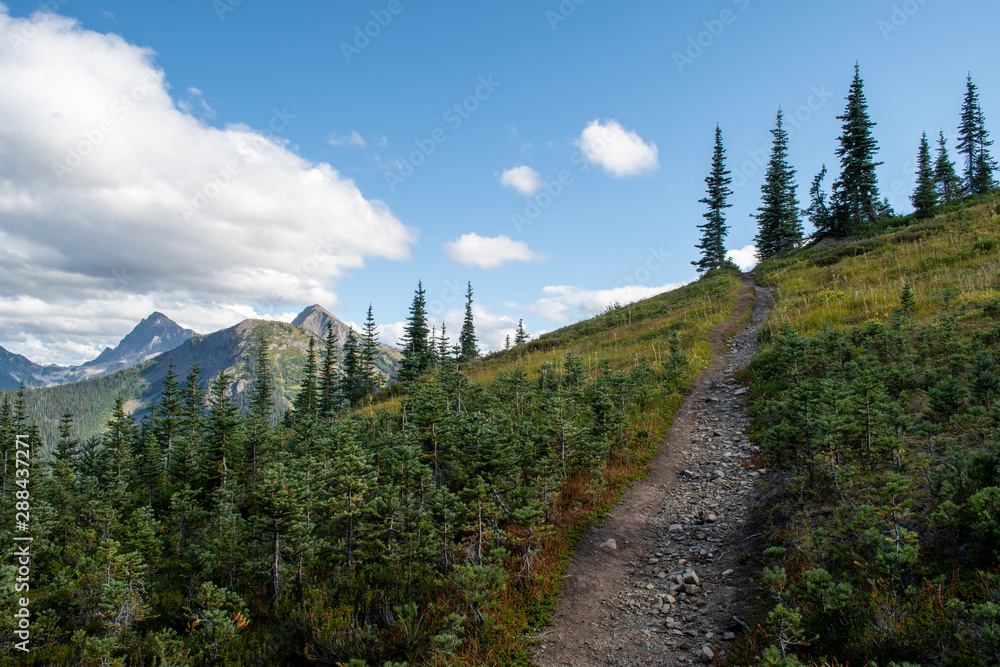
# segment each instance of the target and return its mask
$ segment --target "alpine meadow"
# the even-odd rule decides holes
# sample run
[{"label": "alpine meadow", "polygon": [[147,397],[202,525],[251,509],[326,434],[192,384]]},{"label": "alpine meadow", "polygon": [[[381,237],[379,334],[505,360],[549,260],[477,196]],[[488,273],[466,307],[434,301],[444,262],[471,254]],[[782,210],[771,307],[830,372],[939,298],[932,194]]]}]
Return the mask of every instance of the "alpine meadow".
[{"label": "alpine meadow", "polygon": [[991,132],[1000,116],[995,4],[848,1],[825,7],[729,0],[682,8],[658,2],[441,3],[430,8],[399,0],[358,8],[308,1],[301,8],[180,0],[175,7],[10,0],[0,17],[0,665],[134,666],[555,667],[715,665],[727,667],[983,667],[1000,664],[1000,172]]}]

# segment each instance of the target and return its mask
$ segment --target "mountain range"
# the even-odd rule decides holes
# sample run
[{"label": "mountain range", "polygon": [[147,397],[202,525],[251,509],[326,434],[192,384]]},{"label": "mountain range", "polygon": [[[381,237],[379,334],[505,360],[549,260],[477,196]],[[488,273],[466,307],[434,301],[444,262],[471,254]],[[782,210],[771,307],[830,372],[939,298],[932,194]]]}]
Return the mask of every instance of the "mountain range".
[{"label": "mountain range", "polygon": [[[340,346],[346,338],[349,327],[318,304],[302,311],[292,323],[250,319],[213,333],[202,335],[181,327],[161,313],[154,313],[144,320],[113,349],[108,348],[93,360],[77,367],[43,366],[0,348],[0,389],[17,389],[21,380],[31,389],[28,393],[29,411],[37,421],[47,442],[55,441],[58,418],[67,411],[73,414],[82,437],[102,431],[119,394],[126,403],[126,409],[138,416],[146,413],[161,395],[163,381],[172,366],[181,384],[197,365],[200,388],[207,390],[223,371],[230,377],[230,393],[236,405],[245,406],[255,376],[254,367],[257,342],[262,336],[268,340],[274,381],[274,400],[279,414],[289,407],[299,389],[310,339],[316,340],[320,354],[328,323],[332,324]],[[392,376],[401,357],[400,351],[383,345],[375,365],[387,378]]]}]

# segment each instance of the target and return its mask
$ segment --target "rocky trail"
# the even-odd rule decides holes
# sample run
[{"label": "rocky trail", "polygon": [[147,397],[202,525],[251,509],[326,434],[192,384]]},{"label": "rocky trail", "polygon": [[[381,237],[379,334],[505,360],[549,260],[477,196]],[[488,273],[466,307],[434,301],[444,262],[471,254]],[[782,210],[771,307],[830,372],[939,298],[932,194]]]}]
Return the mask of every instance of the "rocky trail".
[{"label": "rocky trail", "polygon": [[[588,530],[581,539],[566,576],[552,625],[539,635],[533,658],[540,667],[571,665],[575,667],[706,664],[728,647],[743,628],[739,619],[752,601],[751,567],[741,564],[740,554],[752,552],[754,531],[748,521],[762,471],[753,469],[750,460],[759,449],[748,440],[744,388],[732,378],[733,371],[746,367],[756,350],[757,335],[770,307],[770,290],[754,286],[753,275],[744,275],[744,292],[731,318],[709,334],[715,363],[698,377],[652,462],[649,477],[628,490],[606,520]],[[752,321],[729,340],[728,349],[723,335],[753,307]]]}]

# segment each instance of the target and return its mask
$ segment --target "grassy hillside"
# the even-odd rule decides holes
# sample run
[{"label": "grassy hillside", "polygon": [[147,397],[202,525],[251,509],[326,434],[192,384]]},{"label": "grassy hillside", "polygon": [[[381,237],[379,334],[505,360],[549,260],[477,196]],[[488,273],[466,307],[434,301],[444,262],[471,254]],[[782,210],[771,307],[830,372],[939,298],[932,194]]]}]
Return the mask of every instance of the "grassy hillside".
[{"label": "grassy hillside", "polygon": [[770,548],[758,556],[765,567],[759,594],[764,611],[763,627],[746,640],[727,664],[751,664],[766,656],[761,664],[872,665],[986,665],[1000,662],[1000,379],[1000,212],[993,195],[965,201],[926,221],[902,218],[869,238],[816,245],[761,264],[757,270],[760,282],[778,289],[763,347],[744,376],[751,386],[754,439],[765,447],[768,467],[780,471],[769,480],[781,490],[780,500],[766,511]]}]

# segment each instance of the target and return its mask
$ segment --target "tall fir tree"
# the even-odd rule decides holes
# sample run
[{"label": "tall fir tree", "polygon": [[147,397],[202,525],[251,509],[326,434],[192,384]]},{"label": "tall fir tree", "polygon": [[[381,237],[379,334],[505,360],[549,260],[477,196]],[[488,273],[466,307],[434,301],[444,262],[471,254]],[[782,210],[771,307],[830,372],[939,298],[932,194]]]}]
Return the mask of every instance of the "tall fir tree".
[{"label": "tall fir tree", "polygon": [[230,474],[230,470],[236,463],[233,459],[238,447],[241,423],[238,417],[238,410],[231,397],[230,386],[231,379],[224,370],[212,384],[210,398],[211,409],[208,420],[205,456],[202,466],[202,472],[207,478],[208,488],[212,490],[225,488]]},{"label": "tall fir tree", "polygon": [[970,73],[967,78],[967,87],[962,109],[959,132],[958,152],[964,156],[963,165],[965,190],[970,194],[982,194],[996,186],[993,173],[997,168],[997,164],[990,155],[988,148],[994,144],[989,138],[977,88],[973,81]]},{"label": "tall fir tree", "polygon": [[755,239],[758,256],[762,259],[773,257],[786,248],[793,247],[801,242],[803,234],[798,201],[796,195],[795,170],[788,164],[788,135],[783,126],[783,111],[779,108],[776,119],[776,127],[771,131],[774,138],[771,156],[762,190],[762,204],[756,217],[759,230]]},{"label": "tall fir tree", "polygon": [[831,235],[832,215],[828,205],[827,194],[822,188],[822,183],[828,173],[825,163],[820,172],[814,177],[809,191],[810,199],[810,206],[801,212],[816,229],[815,236],[820,237]]},{"label": "tall fir tree", "polygon": [[314,338],[310,336],[307,353],[306,367],[300,390],[296,397],[293,405],[295,412],[294,419],[300,420],[309,417],[318,417],[318,395],[317,358]]},{"label": "tall fir tree", "polygon": [[185,383],[181,396],[181,403],[175,451],[168,472],[171,478],[180,484],[193,481],[198,469],[198,460],[204,434],[205,416],[204,412],[205,394],[201,389],[199,383],[200,365],[195,361],[185,379]]},{"label": "tall fir tree", "polygon": [[725,266],[726,258],[725,239],[729,229],[725,222],[724,210],[733,206],[727,202],[732,192],[729,186],[732,182],[730,171],[725,168],[725,151],[722,138],[721,128],[717,125],[715,133],[715,143],[712,161],[712,169],[710,175],[704,179],[707,186],[706,197],[698,201],[708,207],[708,211],[702,215],[707,221],[698,227],[702,232],[701,242],[695,247],[701,250],[701,258],[693,263],[699,273]]},{"label": "tall fir tree", "polygon": [[883,205],[880,201],[877,182],[876,167],[883,163],[874,161],[879,146],[871,131],[876,125],[870,118],[859,67],[856,63],[854,77],[847,100],[845,114],[836,118],[843,121],[840,145],[836,152],[841,161],[841,175],[833,185],[832,204],[833,222],[830,235],[840,237],[855,233],[867,224],[876,220]]},{"label": "tall fir tree", "polygon": [[357,336],[351,327],[343,347],[343,356],[340,395],[350,406],[357,406],[366,394],[367,383],[364,374],[362,358],[363,352],[359,344]]},{"label": "tall fir tree", "polygon": [[272,396],[273,382],[268,340],[263,335],[258,341],[255,360],[255,378],[247,427],[246,462],[250,481],[256,482],[262,461],[267,455],[270,449],[272,419],[274,411],[274,401]]},{"label": "tall fir tree", "polygon": [[462,327],[459,338],[459,344],[461,349],[460,362],[466,362],[473,361],[479,357],[480,352],[478,348],[478,343],[475,331],[472,306],[473,302],[473,292],[470,281],[467,286],[465,313]]},{"label": "tall fir tree", "polygon": [[927,218],[932,216],[937,203],[937,194],[935,184],[935,175],[929,143],[925,132],[922,136],[918,154],[918,161],[917,184],[911,200],[918,218]]},{"label": "tall fir tree", "polygon": [[515,332],[514,346],[516,347],[526,343],[531,339],[525,328],[523,323],[523,319],[520,319],[518,326]]},{"label": "tall fir tree", "polygon": [[963,188],[962,181],[956,171],[954,162],[950,159],[947,149],[947,140],[942,129],[939,133],[938,149],[934,172],[936,191],[939,201],[946,203],[957,200],[962,196]]},{"label": "tall fir tree", "polygon": [[378,329],[373,314],[373,310],[370,303],[367,313],[362,333],[360,363],[361,361],[361,373],[364,386],[364,394],[368,395],[377,391],[381,386],[382,375],[378,369],[376,363],[379,354]]},{"label": "tall fir tree", "polygon": [[325,418],[330,418],[338,408],[340,403],[339,392],[339,381],[337,371],[337,361],[338,355],[336,343],[336,335],[332,323],[328,323],[321,372],[319,391],[319,414]]},{"label": "tall fir tree", "polygon": [[433,361],[433,354],[429,345],[429,336],[430,332],[427,320],[426,299],[425,291],[422,286],[422,281],[418,281],[418,286],[415,293],[401,343],[403,350],[403,356],[399,366],[398,379],[402,382],[411,382],[421,376]]}]

